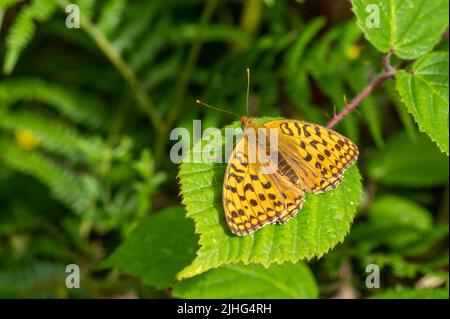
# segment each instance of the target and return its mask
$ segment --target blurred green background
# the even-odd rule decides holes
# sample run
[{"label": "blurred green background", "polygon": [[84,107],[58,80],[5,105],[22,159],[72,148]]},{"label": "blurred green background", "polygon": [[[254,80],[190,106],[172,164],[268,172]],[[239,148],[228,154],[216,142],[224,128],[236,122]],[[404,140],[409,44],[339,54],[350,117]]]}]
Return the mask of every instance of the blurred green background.
[{"label": "blurred green background", "polygon": [[[192,128],[192,119],[203,119],[202,127],[224,127],[236,118],[198,106],[194,101],[199,98],[213,105],[245,115],[246,66],[251,68],[250,114],[257,116],[280,116],[311,121],[324,125],[382,69],[382,55],[366,41],[356,25],[350,2],[343,0],[293,1],[257,0],[233,1],[170,0],[166,1],[80,0],[81,29],[65,27],[67,2],[50,0],[21,1],[0,0],[0,57],[3,69],[0,78],[0,297],[63,298],[164,298],[189,296],[180,291],[174,295],[170,286],[148,284],[143,276],[125,274],[115,267],[104,267],[101,263],[132,236],[138,226],[181,202],[177,178],[178,167],[169,159],[169,134],[174,127]],[[383,293],[385,297],[448,297],[448,159],[426,135],[420,132],[398,97],[391,79],[334,128],[358,144],[361,153],[358,168],[363,176],[364,196],[356,219],[345,241],[320,259],[308,263],[318,288],[315,296],[361,298]],[[374,262],[382,268],[381,289],[374,291],[365,286],[365,266]],[[71,263],[79,264],[82,274],[80,289],[67,289],[65,267]],[[448,34],[435,49],[448,52]],[[418,288],[430,288],[425,295]],[[395,57],[392,64],[402,63]]]}]

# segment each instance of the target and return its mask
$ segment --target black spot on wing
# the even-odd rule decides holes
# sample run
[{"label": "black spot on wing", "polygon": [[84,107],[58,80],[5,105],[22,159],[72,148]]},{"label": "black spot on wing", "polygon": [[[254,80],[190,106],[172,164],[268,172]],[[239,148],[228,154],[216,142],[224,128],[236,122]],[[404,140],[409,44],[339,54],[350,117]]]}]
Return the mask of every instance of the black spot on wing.
[{"label": "black spot on wing", "polygon": [[250,183],[246,183],[244,187],[244,193],[245,193],[250,190],[252,192],[254,192],[254,188],[252,184]]},{"label": "black spot on wing", "polygon": [[269,180],[267,183],[261,183],[261,184],[264,189],[268,189],[272,187],[272,186]]},{"label": "black spot on wing", "polygon": [[290,127],[289,128],[289,123],[287,122],[285,122],[280,125],[280,128],[284,134],[291,136],[295,135],[294,134]]}]

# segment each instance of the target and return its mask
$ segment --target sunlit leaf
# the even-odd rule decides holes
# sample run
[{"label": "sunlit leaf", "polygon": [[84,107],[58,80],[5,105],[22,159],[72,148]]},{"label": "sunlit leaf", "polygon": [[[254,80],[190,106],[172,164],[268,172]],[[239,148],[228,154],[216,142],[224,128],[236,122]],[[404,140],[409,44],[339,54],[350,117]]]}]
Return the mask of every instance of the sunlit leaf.
[{"label": "sunlit leaf", "polygon": [[433,52],[417,60],[413,66],[411,72],[403,70],[399,71],[397,75],[397,90],[399,91],[401,98],[408,110],[413,116],[418,125],[420,130],[426,132],[442,151],[448,155],[449,151],[449,68],[449,57],[448,52]]},{"label": "sunlit leaf", "polygon": [[357,19],[357,23],[369,41],[381,52],[387,53],[391,48],[397,56],[404,59],[415,59],[428,52],[438,43],[445,29],[448,25],[449,5],[448,0],[380,0],[376,1],[370,0],[352,0],[352,7]]},{"label": "sunlit leaf", "polygon": [[[327,193],[315,195],[307,195],[306,201],[300,213],[283,225],[275,224],[266,226],[252,235],[241,237],[231,235],[228,231],[222,206],[222,186],[225,169],[225,164],[205,163],[182,163],[179,174],[183,202],[187,209],[187,216],[194,220],[196,231],[200,237],[200,248],[197,253],[196,259],[177,276],[181,278],[191,277],[221,265],[241,262],[245,264],[252,263],[258,263],[268,266],[273,263],[290,262],[322,256],[344,239],[349,230],[359,204],[361,193],[361,181],[356,165],[352,166],[345,174],[343,182],[335,189]],[[259,120],[263,123],[268,118]],[[239,126],[235,122],[234,127]]]},{"label": "sunlit leaf", "polygon": [[260,265],[229,265],[216,269],[212,269],[205,273],[195,277],[187,279],[175,285],[173,291],[174,296],[182,298],[228,298],[232,299],[249,298],[281,298],[285,299],[292,298],[305,298],[309,299],[318,297],[318,289],[314,278],[308,267],[299,261],[297,264],[286,263],[281,265],[272,265],[267,269]]}]

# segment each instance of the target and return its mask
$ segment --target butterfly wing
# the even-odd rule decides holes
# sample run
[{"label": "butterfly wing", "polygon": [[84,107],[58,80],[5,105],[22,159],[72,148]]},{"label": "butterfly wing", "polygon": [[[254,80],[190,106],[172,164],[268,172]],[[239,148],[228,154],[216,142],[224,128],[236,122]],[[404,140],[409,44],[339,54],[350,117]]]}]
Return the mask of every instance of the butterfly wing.
[{"label": "butterfly wing", "polygon": [[352,165],[356,160],[358,156],[358,150],[356,145],[345,137],[334,131],[313,123],[303,121],[291,120],[274,120],[264,124],[265,127],[278,129],[279,135],[278,145],[279,149],[279,162],[281,171],[290,172],[291,181],[307,192],[314,193],[320,193],[333,189],[339,184],[346,169]]},{"label": "butterfly wing", "polygon": [[253,232],[268,224],[271,224],[276,222],[283,223],[293,216],[300,210],[304,200],[304,192],[283,176],[277,173],[269,174],[263,174],[258,162],[249,161],[249,152],[257,152],[256,147],[245,135],[236,144],[230,158],[226,169],[223,187],[223,205],[227,223],[232,233],[243,236]]}]

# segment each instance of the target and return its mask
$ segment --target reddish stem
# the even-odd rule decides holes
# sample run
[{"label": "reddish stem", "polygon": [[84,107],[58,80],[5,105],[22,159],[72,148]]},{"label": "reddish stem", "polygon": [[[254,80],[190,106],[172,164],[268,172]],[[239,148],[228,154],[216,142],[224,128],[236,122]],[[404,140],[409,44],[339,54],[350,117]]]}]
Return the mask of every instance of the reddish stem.
[{"label": "reddish stem", "polygon": [[334,116],[331,121],[327,124],[326,128],[331,128],[335,126],[339,122],[344,119],[346,115],[357,107],[372,91],[378,87],[389,78],[395,76],[397,70],[390,64],[390,59],[392,52],[390,51],[384,56],[383,60],[384,72],[371,81],[350,103],[345,106],[343,110]]}]

